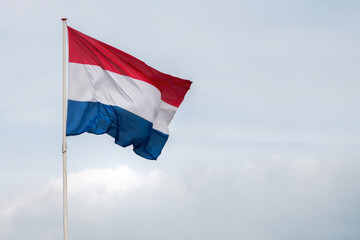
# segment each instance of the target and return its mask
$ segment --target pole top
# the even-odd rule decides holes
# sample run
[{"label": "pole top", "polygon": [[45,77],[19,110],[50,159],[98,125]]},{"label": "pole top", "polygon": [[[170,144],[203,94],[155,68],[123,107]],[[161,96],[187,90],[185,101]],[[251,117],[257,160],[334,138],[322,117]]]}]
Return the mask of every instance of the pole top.
[{"label": "pole top", "polygon": [[66,21],[68,19],[66,18],[61,18],[62,21]]}]

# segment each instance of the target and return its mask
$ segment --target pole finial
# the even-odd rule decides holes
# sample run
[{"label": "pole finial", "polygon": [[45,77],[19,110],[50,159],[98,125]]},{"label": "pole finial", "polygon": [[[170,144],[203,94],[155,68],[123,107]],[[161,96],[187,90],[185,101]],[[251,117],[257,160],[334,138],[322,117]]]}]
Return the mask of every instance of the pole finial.
[{"label": "pole finial", "polygon": [[62,21],[66,21],[68,19],[66,18],[61,18]]}]

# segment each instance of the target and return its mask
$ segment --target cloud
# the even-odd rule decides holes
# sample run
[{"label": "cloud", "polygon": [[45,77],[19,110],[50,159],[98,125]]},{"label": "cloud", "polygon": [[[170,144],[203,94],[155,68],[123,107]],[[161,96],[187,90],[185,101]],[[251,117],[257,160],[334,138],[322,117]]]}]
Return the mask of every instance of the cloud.
[{"label": "cloud", "polygon": [[[129,239],[220,239],[334,239],[345,238],[354,239],[360,237],[360,206],[359,176],[360,164],[354,161],[338,160],[305,159],[289,161],[280,156],[276,156],[259,163],[217,167],[195,168],[173,175],[168,175],[161,171],[154,170],[146,172],[133,170],[127,166],[107,169],[90,169],[69,175],[69,233],[72,238],[85,239],[117,239],[125,237]],[[59,239],[62,233],[61,204],[61,190],[62,182],[60,178],[51,181],[38,191],[4,201],[0,206],[0,239]]]}]

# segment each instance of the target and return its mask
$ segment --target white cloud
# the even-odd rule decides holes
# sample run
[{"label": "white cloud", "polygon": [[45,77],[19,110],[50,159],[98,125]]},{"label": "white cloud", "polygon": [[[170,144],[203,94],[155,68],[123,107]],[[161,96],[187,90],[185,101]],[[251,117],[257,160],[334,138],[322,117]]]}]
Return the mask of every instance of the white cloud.
[{"label": "white cloud", "polygon": [[[358,226],[360,222],[360,195],[359,176],[360,164],[354,161],[338,160],[303,159],[296,161],[288,161],[280,156],[276,156],[257,164],[250,164],[205,168],[193,168],[180,174],[169,176],[158,170],[146,172],[136,171],[124,165],[113,169],[90,169],[69,175],[69,224],[71,237],[91,239],[110,238],[118,239],[126,236],[130,239],[173,239],[237,239],[241,237],[247,239],[338,239],[343,236],[352,239],[360,237]],[[51,181],[38,192],[28,194],[3,202],[0,208],[0,239],[49,239],[59,239],[61,235],[61,179],[56,179]]]}]

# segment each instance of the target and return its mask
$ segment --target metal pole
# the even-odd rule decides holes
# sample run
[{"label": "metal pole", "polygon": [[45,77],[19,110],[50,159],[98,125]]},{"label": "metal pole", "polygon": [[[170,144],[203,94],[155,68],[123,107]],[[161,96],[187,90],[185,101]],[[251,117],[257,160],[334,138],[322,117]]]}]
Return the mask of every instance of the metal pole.
[{"label": "metal pole", "polygon": [[66,34],[67,26],[66,22],[67,18],[62,18],[63,24],[63,138],[62,147],[63,169],[63,226],[64,240],[68,240],[68,219],[67,212],[68,214],[67,199],[67,156],[66,151],[67,153],[66,132],[66,119],[67,115],[66,96]]}]

